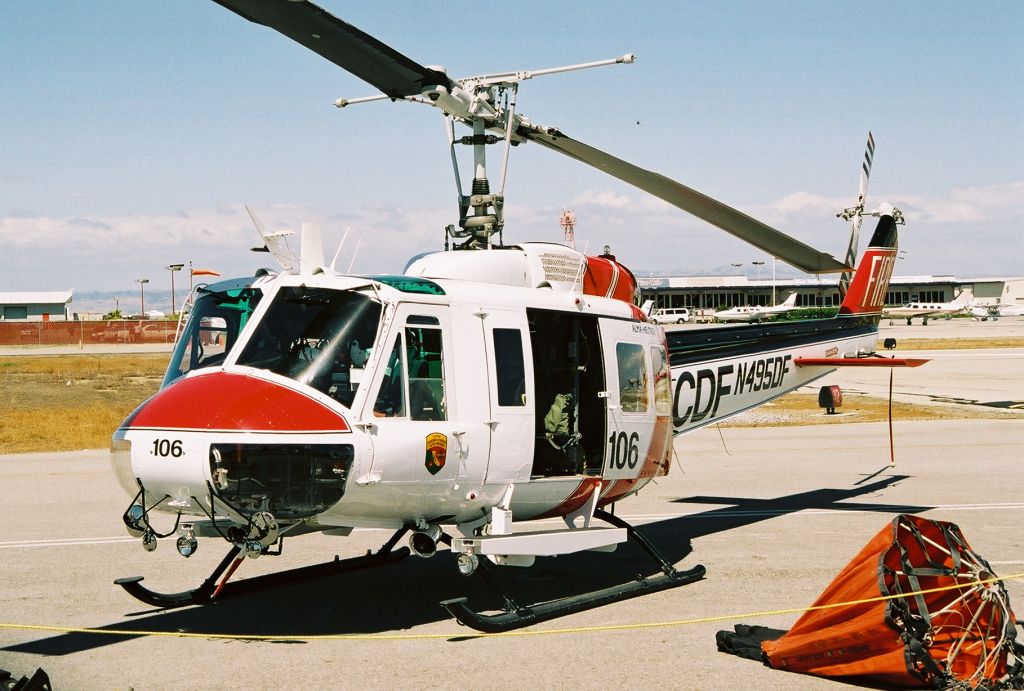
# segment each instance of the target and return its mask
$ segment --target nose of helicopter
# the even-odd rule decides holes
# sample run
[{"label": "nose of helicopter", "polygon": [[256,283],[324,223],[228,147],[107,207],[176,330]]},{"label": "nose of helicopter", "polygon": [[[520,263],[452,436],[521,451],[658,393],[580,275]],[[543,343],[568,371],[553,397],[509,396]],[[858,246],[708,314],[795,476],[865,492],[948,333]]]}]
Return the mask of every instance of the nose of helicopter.
[{"label": "nose of helicopter", "polygon": [[291,433],[304,432],[349,432],[350,428],[344,417],[322,403],[293,388],[243,373],[223,371],[214,371],[182,379],[158,393],[135,410],[122,424],[122,428],[207,431],[218,430]]},{"label": "nose of helicopter", "polygon": [[141,482],[145,487],[148,502],[170,497],[169,505],[189,514],[189,497],[204,496],[212,486],[226,496],[259,496],[264,502],[296,491],[297,475],[315,483],[325,472],[332,480],[343,480],[354,459],[350,424],[340,412],[296,389],[246,373],[213,370],[178,380],[142,404],[124,421],[112,438],[112,464],[118,480],[130,497],[139,492]]}]

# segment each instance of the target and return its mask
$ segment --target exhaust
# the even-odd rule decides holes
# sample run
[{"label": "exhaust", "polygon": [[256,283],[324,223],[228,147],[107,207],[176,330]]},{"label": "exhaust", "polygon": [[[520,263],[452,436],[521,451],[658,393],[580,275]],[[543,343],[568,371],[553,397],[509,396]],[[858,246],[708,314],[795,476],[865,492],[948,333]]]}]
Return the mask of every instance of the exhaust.
[{"label": "exhaust", "polygon": [[412,533],[409,539],[409,546],[411,551],[416,555],[423,558],[428,558],[433,556],[437,551],[437,544],[442,535],[442,531],[440,527],[436,525],[429,525],[426,530],[418,531]]}]

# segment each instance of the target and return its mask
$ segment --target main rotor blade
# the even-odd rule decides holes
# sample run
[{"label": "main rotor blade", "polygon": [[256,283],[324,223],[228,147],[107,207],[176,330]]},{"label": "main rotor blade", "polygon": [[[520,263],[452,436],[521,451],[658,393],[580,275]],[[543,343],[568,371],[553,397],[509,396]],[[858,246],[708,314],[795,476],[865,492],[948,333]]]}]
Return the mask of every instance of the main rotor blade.
[{"label": "main rotor blade", "polygon": [[542,131],[534,128],[520,127],[516,134],[594,167],[655,196],[749,243],[807,273],[839,273],[850,268],[830,255],[803,243],[743,213],[664,176],[641,168],[571,138],[556,130]]},{"label": "main rotor blade", "polygon": [[398,98],[420,94],[427,86],[442,85],[451,90],[452,82],[444,73],[424,67],[373,37],[338,18],[314,4],[306,1],[282,0],[213,0],[250,21],[274,29],[362,79],[392,98]]}]

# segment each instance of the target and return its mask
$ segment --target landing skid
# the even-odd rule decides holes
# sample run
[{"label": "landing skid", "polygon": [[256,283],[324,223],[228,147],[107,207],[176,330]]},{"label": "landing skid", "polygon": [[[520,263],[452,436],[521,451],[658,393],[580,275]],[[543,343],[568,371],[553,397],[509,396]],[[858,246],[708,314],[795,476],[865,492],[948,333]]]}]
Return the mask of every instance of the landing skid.
[{"label": "landing skid", "polygon": [[528,606],[520,605],[499,583],[485,560],[481,560],[478,570],[481,576],[503,599],[506,611],[490,615],[481,614],[469,607],[467,598],[463,597],[444,601],[440,603],[457,621],[476,630],[487,633],[497,633],[513,630],[574,613],[639,596],[685,585],[701,579],[707,570],[700,564],[684,571],[679,571],[662,556],[650,541],[632,526],[614,515],[599,509],[593,515],[617,527],[626,529],[628,535],[659,564],[663,573],[652,577],[639,576],[630,582],[586,593]]},{"label": "landing skid", "polygon": [[[392,549],[408,529],[399,529],[378,551],[351,558],[343,559],[337,558],[329,562],[268,574],[231,583],[225,583],[244,556],[240,558],[241,548],[235,544],[206,580],[198,588],[176,593],[160,593],[149,589],[141,584],[144,577],[138,576],[116,579],[115,584],[121,586],[128,594],[145,603],[160,608],[173,608],[191,605],[207,604],[212,600],[254,591],[276,585],[321,577],[398,561],[409,555],[409,548]],[[229,572],[219,586],[217,580],[225,571]]]}]

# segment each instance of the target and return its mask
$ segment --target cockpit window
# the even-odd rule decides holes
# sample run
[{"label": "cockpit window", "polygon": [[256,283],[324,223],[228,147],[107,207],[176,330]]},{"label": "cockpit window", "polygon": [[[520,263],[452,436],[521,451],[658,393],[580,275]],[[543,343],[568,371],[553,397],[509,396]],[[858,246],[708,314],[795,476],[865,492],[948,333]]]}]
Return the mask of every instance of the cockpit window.
[{"label": "cockpit window", "polygon": [[238,364],[264,369],[280,374],[317,389],[347,406],[351,405],[374,346],[381,314],[380,304],[357,292],[298,286],[281,288],[238,359]]},{"label": "cockpit window", "polygon": [[374,407],[374,415],[381,417],[402,417],[406,416],[405,407],[405,397],[404,374],[405,366],[403,358],[402,335],[397,335],[385,369],[383,378]]},{"label": "cockpit window", "polygon": [[[189,371],[222,364],[226,356],[257,305],[262,295],[260,290],[247,287],[251,279],[239,279],[234,282],[223,282],[210,286],[197,288],[198,296],[193,305],[187,322],[172,355],[162,386],[166,386]],[[222,291],[215,288],[226,286]]]}]

